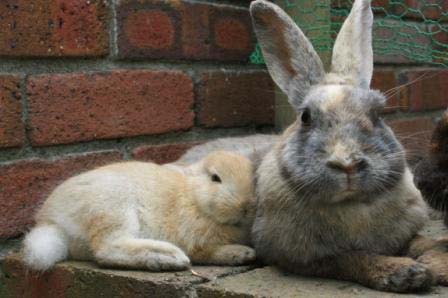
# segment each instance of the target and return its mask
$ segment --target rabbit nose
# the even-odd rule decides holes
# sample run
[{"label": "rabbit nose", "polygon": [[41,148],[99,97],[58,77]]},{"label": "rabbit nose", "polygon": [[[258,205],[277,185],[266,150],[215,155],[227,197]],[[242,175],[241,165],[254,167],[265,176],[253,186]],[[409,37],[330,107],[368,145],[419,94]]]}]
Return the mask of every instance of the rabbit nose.
[{"label": "rabbit nose", "polygon": [[349,175],[362,170],[366,168],[367,167],[367,163],[365,159],[361,158],[355,158],[357,159],[349,158],[345,158],[343,159],[334,157],[330,157],[327,161],[326,165],[330,168],[335,170],[344,172]]}]

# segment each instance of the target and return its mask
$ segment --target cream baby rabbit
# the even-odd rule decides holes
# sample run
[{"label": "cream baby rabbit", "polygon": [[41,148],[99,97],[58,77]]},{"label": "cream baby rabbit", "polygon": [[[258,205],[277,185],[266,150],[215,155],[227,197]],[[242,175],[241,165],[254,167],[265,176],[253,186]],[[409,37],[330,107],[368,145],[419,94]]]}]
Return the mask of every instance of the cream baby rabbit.
[{"label": "cream baby rabbit", "polygon": [[254,212],[253,176],[251,163],[246,157],[232,153],[220,151],[209,154],[198,162],[187,167],[139,162],[126,162],[109,165],[87,172],[69,179],[56,188],[43,205],[36,217],[36,225],[24,239],[24,258],[27,265],[34,270],[46,270],[59,261],[69,258],[95,261],[104,266],[144,269],[155,271],[166,270],[179,270],[187,268],[191,261],[198,264],[239,265],[255,260],[254,250],[247,246]]}]

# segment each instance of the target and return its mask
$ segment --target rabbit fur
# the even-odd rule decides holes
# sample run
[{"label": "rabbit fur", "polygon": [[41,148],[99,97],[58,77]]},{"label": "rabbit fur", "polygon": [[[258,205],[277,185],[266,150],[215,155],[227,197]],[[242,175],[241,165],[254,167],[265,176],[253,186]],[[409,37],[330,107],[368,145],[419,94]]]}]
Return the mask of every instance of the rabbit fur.
[{"label": "rabbit fur", "polygon": [[[400,253],[423,226],[427,219],[427,208],[413,181],[413,177],[406,163],[403,149],[391,130],[378,115],[386,101],[381,93],[369,89],[373,68],[372,35],[373,16],[369,0],[356,0],[335,42],[330,73],[326,74],[318,56],[305,36],[284,11],[274,4],[263,0],[251,2],[251,13],[255,30],[269,71],[273,79],[288,97],[298,116],[297,121],[285,132],[281,141],[263,159],[257,170],[257,212],[252,232],[253,242],[258,255],[266,263],[276,265],[293,272],[352,280],[377,289],[399,292],[427,289],[432,283],[432,273],[424,266],[408,258],[386,257]],[[376,262],[376,270],[370,267]]]},{"label": "rabbit fur", "polygon": [[256,34],[271,77],[288,98],[297,115],[297,119],[267,151],[257,166],[255,178],[257,201],[257,209],[252,232],[252,240],[258,257],[265,263],[296,273],[354,281],[379,290],[398,292],[420,291],[428,289],[434,281],[433,272],[426,266],[404,255],[414,244],[416,235],[428,219],[427,207],[413,181],[413,176],[406,162],[403,147],[379,115],[387,100],[380,92],[369,89],[373,68],[372,33],[373,16],[369,0],[355,0],[351,11],[336,39],[330,71],[326,73],[319,57],[311,44],[300,29],[280,7],[268,1],[256,0],[251,3],[250,10]]},{"label": "rabbit fur", "polygon": [[29,267],[36,270],[46,270],[58,262],[68,257],[80,260],[94,260],[102,266],[154,270],[181,270],[190,266],[190,261],[197,264],[238,265],[255,260],[255,251],[249,247],[250,229],[254,214],[253,168],[251,162],[243,156],[233,153],[219,151],[211,153],[201,160],[189,166],[161,165],[144,162],[126,162],[113,164],[95,169],[69,179],[56,188],[44,203],[36,217],[36,225],[24,239],[24,260]]},{"label": "rabbit fur", "polygon": [[414,180],[417,186],[421,191],[425,199],[431,207],[444,213],[444,217],[445,225],[448,226],[448,108],[438,122],[431,138],[429,155],[419,162],[414,170],[415,176]]}]

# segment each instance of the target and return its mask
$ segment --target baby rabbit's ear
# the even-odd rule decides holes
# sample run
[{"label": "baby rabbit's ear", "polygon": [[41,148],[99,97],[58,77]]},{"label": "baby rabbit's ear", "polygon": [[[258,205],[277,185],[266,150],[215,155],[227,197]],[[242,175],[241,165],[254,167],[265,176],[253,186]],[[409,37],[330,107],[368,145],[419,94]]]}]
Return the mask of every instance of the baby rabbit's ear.
[{"label": "baby rabbit's ear", "polygon": [[324,76],[324,69],[320,59],[310,42],[299,28],[293,21],[281,8],[274,4],[264,0],[259,0],[251,2],[250,11],[255,31],[266,63],[269,71],[273,79],[280,88],[289,98],[289,100],[293,107],[298,107],[311,86],[320,82]]},{"label": "baby rabbit's ear", "polygon": [[372,31],[373,15],[370,4],[371,0],[355,0],[351,11],[340,31],[336,40],[333,51],[331,72],[342,78],[345,82],[361,88],[368,89],[371,81],[373,69]]}]

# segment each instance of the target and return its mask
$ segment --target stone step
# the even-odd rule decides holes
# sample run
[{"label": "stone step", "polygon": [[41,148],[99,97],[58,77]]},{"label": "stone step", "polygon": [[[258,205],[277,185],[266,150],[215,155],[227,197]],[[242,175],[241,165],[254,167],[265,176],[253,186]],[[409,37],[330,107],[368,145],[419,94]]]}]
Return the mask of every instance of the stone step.
[{"label": "stone step", "polygon": [[3,272],[0,282],[0,298],[48,298],[71,297],[77,298],[118,297],[196,297],[195,286],[213,279],[245,272],[254,268],[249,266],[233,267],[215,267],[197,266],[192,269],[200,276],[194,275],[191,271],[157,273],[141,271],[101,269],[93,263],[73,261],[60,262],[50,271],[40,274],[30,272],[25,266],[19,254],[13,254],[3,260],[1,268]]},{"label": "stone step", "polygon": [[[327,297],[346,298],[369,297],[448,297],[448,287],[434,287],[430,293],[401,295],[375,291],[353,283],[297,276],[282,272],[272,267],[257,268],[253,266],[229,267],[218,267],[198,266],[192,267],[196,274],[189,271],[157,273],[143,271],[102,269],[92,263],[72,261],[68,261],[57,264],[52,270],[40,275],[29,271],[22,262],[20,254],[17,253],[10,255],[1,262],[0,279],[0,298],[63,298],[132,297],[170,297],[215,298],[230,297],[234,298],[259,297],[277,297],[281,298],[304,297],[308,298]],[[448,233],[441,220],[433,221],[422,232],[429,236],[435,237]]]}]

